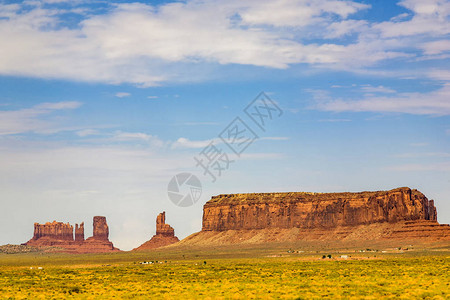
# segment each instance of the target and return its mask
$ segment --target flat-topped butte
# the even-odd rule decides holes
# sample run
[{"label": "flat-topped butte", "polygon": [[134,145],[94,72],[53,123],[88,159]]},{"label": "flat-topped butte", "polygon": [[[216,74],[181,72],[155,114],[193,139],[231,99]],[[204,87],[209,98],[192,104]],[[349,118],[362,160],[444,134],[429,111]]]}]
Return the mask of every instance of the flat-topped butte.
[{"label": "flat-topped butte", "polygon": [[326,193],[322,192],[286,192],[264,193],[248,193],[226,194],[222,194],[212,197],[205,205],[206,207],[211,205],[215,206],[219,205],[261,203],[293,202],[304,201],[326,201],[332,199],[340,199],[347,200],[357,198],[379,197],[397,192],[406,193],[411,193],[412,196],[424,197],[423,193],[422,193],[416,189],[411,189],[408,187],[402,187],[394,189],[383,191],[344,192],[330,192]]}]

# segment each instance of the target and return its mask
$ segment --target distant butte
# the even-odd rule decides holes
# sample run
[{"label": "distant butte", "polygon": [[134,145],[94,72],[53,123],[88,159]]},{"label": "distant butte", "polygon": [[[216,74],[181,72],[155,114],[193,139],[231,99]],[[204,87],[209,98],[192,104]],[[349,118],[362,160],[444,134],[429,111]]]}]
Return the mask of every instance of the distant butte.
[{"label": "distant butte", "polygon": [[34,226],[34,233],[33,238],[23,245],[39,247],[48,247],[48,246],[61,248],[64,252],[79,253],[89,253],[112,252],[120,251],[119,249],[115,248],[109,240],[109,229],[105,217],[101,216],[95,216],[93,219],[93,236],[85,240],[84,237],[84,223],[78,224],[75,225],[75,240],[74,237],[74,227],[68,223],[57,222],[55,221],[43,224],[35,223]]},{"label": "distant butte", "polygon": [[165,223],[165,212],[162,212],[157,216],[156,221],[156,234],[148,241],[143,244],[137,248],[133,249],[133,251],[139,251],[159,248],[165,246],[178,242],[179,240],[174,234],[174,229],[170,225]]},{"label": "distant butte", "polygon": [[440,225],[437,221],[437,213],[433,200],[429,200],[417,190],[404,187],[386,191],[350,193],[310,193],[304,192],[274,193],[232,194],[214,196],[204,206],[202,231],[194,234],[181,241],[179,245],[219,245],[223,244],[279,242],[307,240],[362,240],[395,239],[403,240],[418,239],[430,241],[450,240],[450,225]]}]

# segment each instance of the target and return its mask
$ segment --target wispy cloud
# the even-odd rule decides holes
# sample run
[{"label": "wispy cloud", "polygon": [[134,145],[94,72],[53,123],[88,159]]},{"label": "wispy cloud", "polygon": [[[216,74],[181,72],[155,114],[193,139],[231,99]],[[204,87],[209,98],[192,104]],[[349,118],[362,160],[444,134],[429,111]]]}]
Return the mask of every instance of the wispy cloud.
[{"label": "wispy cloud", "polygon": [[405,164],[386,167],[385,169],[390,171],[405,172],[411,172],[432,171],[450,171],[450,162],[440,162],[442,163],[424,164]]},{"label": "wispy cloud", "polygon": [[84,129],[82,130],[76,131],[76,135],[78,135],[80,137],[85,137],[89,136],[98,135],[99,133],[99,131],[94,129]]},{"label": "wispy cloud", "polygon": [[118,142],[129,142],[138,141],[145,142],[157,147],[163,147],[166,143],[162,140],[156,136],[145,133],[139,132],[128,132],[116,131],[113,135],[109,140],[111,141]]},{"label": "wispy cloud", "polygon": [[424,147],[429,145],[429,144],[424,142],[422,143],[411,143],[410,146],[415,147]]},{"label": "wispy cloud", "polygon": [[[215,146],[225,143],[220,138],[216,138],[203,140],[191,140],[187,138],[182,137],[172,143],[171,147],[172,149],[187,148],[195,149],[204,148],[211,144],[212,142]],[[282,141],[289,140],[289,137],[262,137],[258,139],[257,140],[277,141]],[[239,142],[239,140],[236,141]]]},{"label": "wispy cloud", "polygon": [[119,92],[115,94],[116,97],[121,98],[127,97],[131,96],[131,94],[127,92]]},{"label": "wispy cloud", "polygon": [[285,155],[281,153],[243,153],[240,157],[240,159],[251,160],[264,160],[281,159],[285,158]]},{"label": "wispy cloud", "polygon": [[316,102],[315,108],[326,111],[343,112],[347,111],[354,112],[390,112],[414,114],[425,115],[450,115],[450,84],[447,84],[442,87],[434,91],[421,93],[417,92],[413,93],[397,93],[390,96],[364,96],[357,100],[345,99],[334,99],[327,91],[313,91]]},{"label": "wispy cloud", "polygon": [[51,131],[55,132],[65,129],[60,125],[58,125],[57,121],[52,119],[52,114],[60,110],[75,109],[81,106],[82,102],[70,101],[64,102],[51,102],[38,104],[30,108],[15,110],[0,111],[0,135],[16,134],[28,132],[35,132],[37,133],[47,131]]},{"label": "wispy cloud", "polygon": [[183,148],[192,148],[190,149],[204,148],[210,144],[212,142],[214,142],[217,146],[217,144],[222,142],[221,140],[217,138],[218,139],[197,140],[197,141],[190,140],[186,138],[181,137],[172,144],[172,149]]},{"label": "wispy cloud", "polygon": [[364,86],[360,88],[365,92],[372,93],[396,93],[396,91],[390,88],[385,87],[381,85],[379,86],[375,86],[367,85],[369,86]]}]

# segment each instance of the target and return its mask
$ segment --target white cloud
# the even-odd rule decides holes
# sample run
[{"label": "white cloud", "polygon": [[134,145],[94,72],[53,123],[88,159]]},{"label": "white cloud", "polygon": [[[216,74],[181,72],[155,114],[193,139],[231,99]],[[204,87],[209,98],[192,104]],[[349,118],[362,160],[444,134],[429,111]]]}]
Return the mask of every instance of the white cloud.
[{"label": "white cloud", "polygon": [[115,94],[116,97],[121,98],[127,97],[131,96],[131,94],[127,92],[119,92]]},{"label": "white cloud", "polygon": [[150,144],[157,147],[163,147],[166,143],[160,139],[156,136],[140,132],[128,132],[116,131],[110,139],[111,141],[122,142],[142,141]]},{"label": "white cloud", "polygon": [[[312,65],[353,71],[388,59],[413,56],[399,51],[405,47],[405,42],[379,38],[377,30],[386,35],[385,28],[390,26],[392,22],[374,27],[366,21],[346,19],[353,14],[371,6],[351,1],[322,0],[270,1],[210,1],[177,2],[153,6],[140,3],[124,4],[114,4],[105,14],[87,14],[79,26],[69,29],[60,25],[61,21],[58,10],[38,6],[31,10],[18,10],[17,6],[2,6],[0,11],[4,8],[7,16],[0,21],[0,74],[114,83],[130,82],[142,86],[158,85],[166,81],[207,79],[208,75],[204,73],[208,66],[230,64],[248,65],[283,69],[295,64],[304,63]],[[311,38],[339,38],[356,32],[361,37],[354,43],[347,43],[305,42]],[[434,26],[430,20],[426,20],[426,26]]]},{"label": "white cloud", "polygon": [[83,137],[95,135],[99,135],[99,132],[97,130],[93,129],[85,129],[77,131],[76,132],[76,133],[78,136]]},{"label": "white cloud", "polygon": [[368,85],[369,86],[364,86],[360,88],[365,92],[372,93],[395,93],[396,91],[392,89],[382,86],[383,85],[378,86],[374,86]]},{"label": "white cloud", "polygon": [[14,110],[0,111],[0,135],[18,134],[28,132],[40,132],[51,131],[56,132],[63,129],[56,121],[52,121],[51,114],[58,110],[75,109],[81,106],[82,103],[74,101],[68,101],[66,102],[42,103],[29,108],[26,108],[18,110]]},{"label": "white cloud", "polygon": [[450,115],[450,84],[446,84],[441,88],[431,92],[423,93],[416,92],[414,93],[398,93],[389,97],[385,96],[368,96],[364,97],[360,100],[354,100],[334,99],[327,93],[321,93],[316,91],[314,97],[316,101],[316,108],[327,111],[342,112],[346,111],[357,112],[392,112],[427,115]]},{"label": "white cloud", "polygon": [[450,28],[448,18],[450,14],[450,2],[443,0],[406,0],[399,2],[399,5],[406,7],[415,13],[411,20],[403,21],[399,21],[398,19],[395,21],[383,22],[373,27],[381,31],[383,37],[397,37],[418,35],[423,34],[427,34],[431,36],[441,36],[450,33]]},{"label": "white cloud", "polygon": [[441,53],[450,51],[450,40],[436,40],[438,41],[429,42],[422,45],[421,48],[424,50],[425,54],[432,55],[440,54]]},{"label": "white cloud", "polygon": [[194,149],[199,148],[204,148],[210,144],[212,141],[216,145],[221,142],[220,139],[212,139],[195,141],[185,138],[181,137],[171,145],[173,149],[180,148],[190,148]]},{"label": "white cloud", "polygon": [[[190,140],[187,138],[181,137],[176,141],[172,143],[171,148],[174,149],[186,148],[195,149],[204,148],[211,144],[212,143],[216,146],[220,144],[224,143],[220,138],[216,138],[204,140],[200,140],[194,141],[195,140]],[[260,140],[277,141],[282,141],[289,140],[289,137],[262,137],[256,140]],[[239,142],[239,140],[236,141]]]},{"label": "white cloud", "polygon": [[364,86],[360,88],[365,92],[370,93],[384,93],[386,94],[395,93],[396,91],[392,89],[385,87],[381,85],[377,86],[373,86],[369,85],[368,86]]},{"label": "white cloud", "polygon": [[290,1],[277,0],[273,1],[250,1],[250,4],[245,7],[240,14],[245,24],[255,25],[264,24],[276,26],[291,26],[293,27],[304,26],[317,23],[323,20],[323,14],[332,14],[340,16],[342,18],[346,18],[350,15],[362,10],[370,8],[370,5],[363,4],[349,1],[330,1],[318,0],[314,1],[296,0]]},{"label": "white cloud", "polygon": [[156,99],[159,97],[157,96],[147,96],[148,99]]},{"label": "white cloud", "polygon": [[431,79],[443,81],[450,82],[450,72],[449,70],[441,69],[432,69],[428,71],[426,75]]},{"label": "white cloud", "polygon": [[367,27],[368,22],[363,20],[344,20],[344,21],[332,23],[328,26],[328,32],[323,36],[326,38],[339,38],[356,32],[360,32],[366,30],[367,30],[368,26]]}]

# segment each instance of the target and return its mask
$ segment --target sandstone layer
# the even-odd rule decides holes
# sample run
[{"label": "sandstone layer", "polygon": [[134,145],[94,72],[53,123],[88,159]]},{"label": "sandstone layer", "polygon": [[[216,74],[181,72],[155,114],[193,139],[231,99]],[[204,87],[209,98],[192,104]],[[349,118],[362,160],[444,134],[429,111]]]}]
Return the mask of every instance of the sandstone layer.
[{"label": "sandstone layer", "polygon": [[156,234],[148,241],[143,244],[137,248],[133,249],[133,251],[138,251],[154,249],[173,244],[179,242],[179,240],[174,234],[174,229],[170,225],[165,223],[165,212],[161,212],[157,217],[156,220]]},{"label": "sandstone layer", "polygon": [[85,240],[84,237],[84,223],[75,226],[75,240],[73,226],[68,223],[57,222],[55,221],[42,224],[34,223],[34,233],[33,238],[23,245],[45,248],[46,247],[60,247],[64,252],[81,253],[90,253],[111,252],[120,251],[119,249],[115,248],[108,238],[109,236],[109,230],[105,217],[97,216],[93,218],[93,236]]},{"label": "sandstone layer", "polygon": [[314,240],[335,240],[352,239],[356,240],[381,239],[411,239],[450,240],[450,226],[437,224],[437,213],[433,200],[428,200],[421,192],[405,187],[388,191],[349,193],[307,193],[303,192],[283,193],[235,194],[215,196],[204,205],[202,231],[183,240],[180,244],[215,244],[238,243],[258,243],[276,241]]}]

